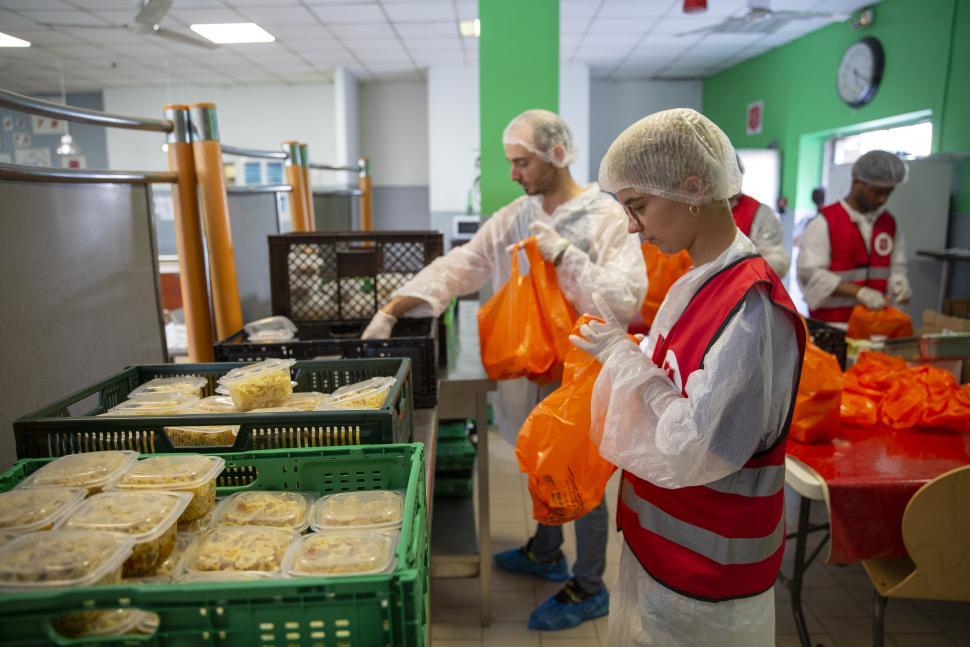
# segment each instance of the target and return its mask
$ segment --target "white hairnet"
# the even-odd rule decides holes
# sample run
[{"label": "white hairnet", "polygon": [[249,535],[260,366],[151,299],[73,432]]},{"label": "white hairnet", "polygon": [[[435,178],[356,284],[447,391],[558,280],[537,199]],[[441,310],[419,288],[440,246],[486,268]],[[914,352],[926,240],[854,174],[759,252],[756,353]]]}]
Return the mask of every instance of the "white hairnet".
[{"label": "white hairnet", "polygon": [[544,161],[564,168],[576,160],[576,152],[571,131],[563,119],[552,111],[533,109],[522,113],[510,121],[503,133],[503,145],[521,145]]},{"label": "white hairnet", "polygon": [[881,150],[873,150],[862,155],[854,164],[852,168],[852,177],[860,180],[865,183],[881,187],[891,188],[904,182],[908,176],[908,165],[894,154]]},{"label": "white hairnet", "polygon": [[[673,109],[652,114],[631,125],[614,140],[600,164],[599,183],[603,189],[615,195],[623,189],[632,189],[638,192],[696,205],[727,199],[741,191],[742,180],[735,150],[727,136],[709,119],[692,109]],[[701,180],[698,187],[685,186],[684,180],[694,175]]]}]

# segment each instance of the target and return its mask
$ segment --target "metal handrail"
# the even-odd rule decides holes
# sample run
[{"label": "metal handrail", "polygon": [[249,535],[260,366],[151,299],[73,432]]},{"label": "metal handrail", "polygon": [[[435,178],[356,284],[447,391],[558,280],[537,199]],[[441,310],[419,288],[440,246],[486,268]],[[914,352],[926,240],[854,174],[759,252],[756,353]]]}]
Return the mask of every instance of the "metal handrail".
[{"label": "metal handrail", "polygon": [[227,192],[231,194],[270,193],[292,192],[294,188],[290,185],[281,184],[279,185],[232,185],[227,187]]},{"label": "metal handrail", "polygon": [[223,154],[244,157],[271,159],[286,160],[288,157],[287,153],[282,151],[271,151],[245,148],[232,146],[223,144],[221,148]]},{"label": "metal handrail", "polygon": [[342,166],[312,163],[311,163],[307,166],[312,169],[322,170],[337,171],[360,172],[360,166]]},{"label": "metal handrail", "polygon": [[25,113],[62,119],[73,122],[137,130],[155,131],[167,133],[173,131],[173,123],[168,120],[151,119],[112,114],[94,110],[65,105],[12,92],[0,88],[0,106]]},{"label": "metal handrail", "polygon": [[70,183],[105,183],[138,184],[166,183],[173,184],[177,182],[177,173],[171,172],[95,170],[81,169],[67,169],[52,167],[38,167],[4,163],[0,163],[0,179],[43,182]]}]

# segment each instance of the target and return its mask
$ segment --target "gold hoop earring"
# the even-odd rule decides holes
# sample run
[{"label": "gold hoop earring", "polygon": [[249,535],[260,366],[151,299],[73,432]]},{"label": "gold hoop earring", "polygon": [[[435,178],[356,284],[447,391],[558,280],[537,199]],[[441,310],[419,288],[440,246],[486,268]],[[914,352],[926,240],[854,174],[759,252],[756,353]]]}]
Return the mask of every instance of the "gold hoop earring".
[{"label": "gold hoop earring", "polygon": [[693,205],[693,204],[689,206],[689,211],[692,215],[696,216],[700,214],[700,209],[698,205]]}]

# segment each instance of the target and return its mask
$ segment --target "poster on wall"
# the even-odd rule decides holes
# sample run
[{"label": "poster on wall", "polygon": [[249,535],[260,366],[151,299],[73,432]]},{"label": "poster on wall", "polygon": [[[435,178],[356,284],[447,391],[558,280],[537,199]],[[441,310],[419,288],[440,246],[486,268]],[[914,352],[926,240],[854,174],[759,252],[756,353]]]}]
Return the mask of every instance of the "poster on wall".
[{"label": "poster on wall", "polygon": [[33,115],[31,117],[33,133],[38,135],[63,134],[67,134],[67,123],[65,120],[43,116]]},{"label": "poster on wall", "polygon": [[28,148],[15,150],[14,159],[16,163],[31,166],[42,166],[47,167],[51,166],[51,153],[49,148]]},{"label": "poster on wall", "polygon": [[23,148],[30,148],[32,144],[32,138],[30,133],[20,132],[15,132],[13,135],[13,142],[14,148],[20,149]]},{"label": "poster on wall", "polygon": [[14,120],[13,116],[4,116],[2,120],[2,125],[3,131],[8,132],[12,131],[14,126]]},{"label": "poster on wall", "polygon": [[63,155],[59,157],[61,168],[80,169],[87,169],[86,156],[84,155]]},{"label": "poster on wall", "polygon": [[763,101],[759,101],[748,104],[747,108],[746,131],[748,135],[760,134],[762,131],[764,105]]}]

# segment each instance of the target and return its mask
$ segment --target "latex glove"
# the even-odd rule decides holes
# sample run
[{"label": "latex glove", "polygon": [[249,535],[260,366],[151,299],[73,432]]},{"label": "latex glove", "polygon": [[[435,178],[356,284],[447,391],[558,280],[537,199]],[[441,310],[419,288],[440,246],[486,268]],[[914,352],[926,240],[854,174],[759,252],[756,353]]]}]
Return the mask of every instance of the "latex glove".
[{"label": "latex glove", "polygon": [[550,225],[542,222],[533,222],[530,226],[530,230],[536,238],[539,249],[543,257],[547,262],[554,263],[560,260],[562,254],[571,243],[563,237]]},{"label": "latex glove", "polygon": [[885,308],[887,304],[885,296],[881,293],[869,287],[861,287],[857,293],[856,298],[862,305],[871,310],[877,310]]},{"label": "latex glove", "polygon": [[379,310],[374,316],[364,331],[361,336],[361,340],[380,339],[389,339],[393,329],[398,320],[397,318],[389,314]]},{"label": "latex glove", "polygon": [[888,284],[890,294],[894,302],[900,304],[904,304],[908,303],[912,295],[910,286],[908,280],[905,276],[896,274],[890,277]]},{"label": "latex glove", "polygon": [[573,345],[595,357],[604,365],[611,355],[624,344],[631,343],[627,335],[626,329],[619,322],[607,303],[598,293],[593,293],[593,302],[604,321],[593,321],[582,326],[579,331],[582,336],[570,335],[570,340]]}]

